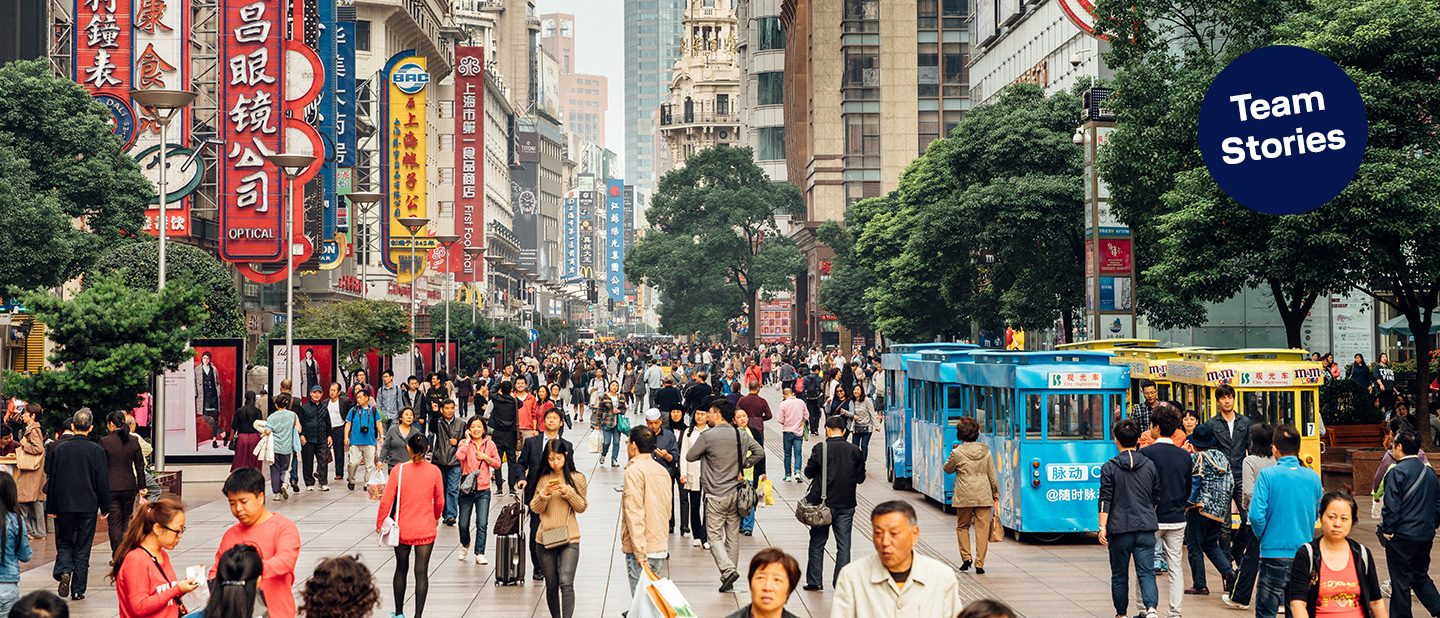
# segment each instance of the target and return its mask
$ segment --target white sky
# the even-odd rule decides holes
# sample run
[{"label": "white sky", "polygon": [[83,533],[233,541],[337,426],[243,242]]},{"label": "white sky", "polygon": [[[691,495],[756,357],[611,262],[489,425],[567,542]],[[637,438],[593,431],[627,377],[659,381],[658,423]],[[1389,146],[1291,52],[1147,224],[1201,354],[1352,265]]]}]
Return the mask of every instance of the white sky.
[{"label": "white sky", "polygon": [[606,146],[620,156],[620,169],[624,169],[624,11],[623,0],[536,0],[536,15],[555,12],[575,14],[576,48],[576,72],[603,75],[608,78],[608,95],[609,105],[606,112]]}]

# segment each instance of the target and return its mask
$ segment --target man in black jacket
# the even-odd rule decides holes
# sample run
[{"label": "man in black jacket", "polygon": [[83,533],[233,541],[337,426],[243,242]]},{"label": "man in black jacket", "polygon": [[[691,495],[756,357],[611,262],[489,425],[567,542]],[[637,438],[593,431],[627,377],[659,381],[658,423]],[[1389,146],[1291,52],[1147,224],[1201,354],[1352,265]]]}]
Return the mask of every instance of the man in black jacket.
[{"label": "man in black jacket", "polygon": [[464,436],[466,422],[456,416],[456,402],[448,399],[441,404],[441,414],[437,419],[434,427],[435,439],[432,455],[432,463],[440,469],[442,475],[444,496],[443,519],[445,525],[453,527],[456,523],[458,514],[459,487],[461,479],[460,463],[457,456],[459,442]]},{"label": "man in black jacket", "polygon": [[1125,419],[1115,425],[1111,431],[1120,453],[1101,466],[1099,504],[1099,542],[1108,547],[1111,572],[1111,594],[1117,617],[1128,615],[1129,578],[1128,573],[1133,561],[1142,598],[1141,614],[1154,617],[1158,594],[1155,583],[1154,562],[1154,534],[1158,526],[1156,508],[1161,498],[1160,482],[1155,464],[1137,450],[1136,446],[1141,432],[1133,420]]},{"label": "man in black jacket", "polygon": [[[1228,384],[1222,384],[1216,388],[1217,414],[1206,423],[1212,427],[1220,449],[1227,454],[1233,479],[1232,500],[1235,505],[1242,504],[1243,474],[1243,462],[1249,446],[1249,428],[1252,422],[1250,418],[1238,413],[1235,390]],[[1239,509],[1239,515],[1243,523],[1247,516],[1245,509]]]},{"label": "man in black jacket", "polygon": [[687,422],[693,422],[694,411],[701,408],[708,409],[712,398],[712,388],[706,380],[706,373],[702,370],[692,374],[693,382],[685,391],[684,399],[687,415]]},{"label": "man in black jacket", "polygon": [[1440,482],[1431,468],[1419,459],[1420,437],[1414,432],[1402,431],[1394,436],[1393,455],[1398,462],[1385,474],[1382,518],[1377,530],[1384,542],[1391,586],[1389,613],[1392,618],[1411,618],[1411,590],[1430,615],[1440,615],[1440,593],[1429,575],[1430,555],[1437,527],[1440,523]]},{"label": "man in black jacket", "polygon": [[[539,478],[549,470],[549,464],[545,452],[546,445],[553,440],[559,440],[569,445],[569,441],[559,436],[563,423],[563,413],[558,407],[546,410],[543,420],[543,432],[527,438],[522,445],[518,463],[521,478],[516,484],[516,488],[522,492],[524,504],[529,505],[534,496]],[[534,542],[540,520],[538,512],[530,512],[530,554],[534,580],[542,580],[542,575],[538,552],[539,544]],[[515,482],[516,475],[512,474],[512,482]]]},{"label": "man in black jacket", "polygon": [[56,444],[45,460],[46,486],[46,513],[55,516],[56,558],[52,574],[58,582],[58,595],[75,601],[85,597],[92,545],[98,517],[111,501],[106,456],[102,447],[87,439],[93,427],[93,416],[88,408],[81,408],[72,418],[73,437]]},{"label": "man in black jacket", "polygon": [[1141,453],[1154,463],[1160,488],[1160,497],[1155,509],[1158,522],[1155,546],[1156,551],[1163,551],[1169,575],[1169,616],[1180,616],[1184,587],[1181,553],[1185,535],[1186,509],[1192,482],[1192,460],[1190,455],[1170,439],[1181,423],[1178,411],[1167,403],[1158,403],[1149,410],[1149,420],[1160,432],[1154,444],[1141,449]]},{"label": "man in black jacket", "polygon": [[850,561],[850,550],[857,485],[865,481],[865,468],[860,449],[845,439],[846,419],[840,416],[834,416],[826,420],[826,440],[814,446],[810,457],[804,468],[806,478],[819,479],[822,475],[822,462],[824,462],[823,479],[811,485],[805,499],[809,504],[821,503],[821,485],[825,490],[824,504],[831,509],[832,521],[829,526],[815,526],[810,529],[805,591],[818,591],[823,589],[823,566],[825,550],[832,528],[836,539],[836,562],[832,584],[837,580],[840,572]]},{"label": "man in black jacket", "polygon": [[326,405],[323,401],[323,390],[318,384],[310,388],[309,398],[301,404],[299,418],[301,425],[301,448],[303,476],[308,491],[314,491],[317,480],[322,491],[329,491],[324,456],[332,448],[331,439],[331,421]]},{"label": "man in black jacket", "polygon": [[651,405],[662,412],[663,417],[668,418],[670,410],[677,408],[686,409],[679,389],[675,387],[674,377],[665,377],[662,382],[663,386],[655,390],[651,395]]},{"label": "man in black jacket", "polygon": [[[511,395],[512,383],[508,381],[500,382],[492,400],[492,407],[487,423],[499,454],[503,461],[507,462],[508,475],[504,475],[500,467],[495,468],[495,493],[502,493],[506,491],[513,493],[515,484],[519,479],[519,468],[516,456],[516,450],[519,439],[517,420],[518,416],[516,399]],[[505,476],[509,476],[509,486],[504,483]]]}]

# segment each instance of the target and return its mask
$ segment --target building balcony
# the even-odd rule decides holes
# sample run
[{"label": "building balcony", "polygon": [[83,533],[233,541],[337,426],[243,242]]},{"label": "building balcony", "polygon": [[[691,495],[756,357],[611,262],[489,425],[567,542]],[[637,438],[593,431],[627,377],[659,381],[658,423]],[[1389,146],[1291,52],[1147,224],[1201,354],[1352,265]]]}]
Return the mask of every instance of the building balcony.
[{"label": "building balcony", "polygon": [[680,128],[694,126],[701,127],[709,125],[738,126],[739,118],[738,110],[721,112],[697,110],[688,110],[674,109],[671,104],[660,105],[659,122],[660,127],[671,127]]}]

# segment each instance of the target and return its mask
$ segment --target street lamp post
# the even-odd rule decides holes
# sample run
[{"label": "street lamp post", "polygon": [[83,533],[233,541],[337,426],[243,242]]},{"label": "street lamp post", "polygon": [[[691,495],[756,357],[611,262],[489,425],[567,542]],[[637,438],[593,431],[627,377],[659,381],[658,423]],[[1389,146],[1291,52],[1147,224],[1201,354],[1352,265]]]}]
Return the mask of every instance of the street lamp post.
[{"label": "street lamp post", "polygon": [[382,197],[381,193],[370,191],[352,191],[345,196],[353,206],[358,206],[361,211],[360,224],[360,230],[363,234],[357,234],[357,241],[359,236],[364,236],[364,240],[360,241],[363,255],[359,262],[359,276],[361,284],[360,295],[362,299],[367,298],[368,289],[367,270],[368,251],[370,236],[368,225],[368,215],[375,204],[379,202]]},{"label": "street lamp post", "polygon": [[445,285],[445,293],[442,293],[442,302],[445,308],[445,329],[444,346],[446,365],[443,369],[448,373],[450,369],[449,364],[455,361],[450,354],[450,300],[447,296],[452,286],[453,273],[450,267],[451,261],[451,252],[453,245],[461,240],[461,236],[454,234],[443,234],[435,236],[436,242],[445,248],[446,275],[444,279]]},{"label": "street lamp post", "polygon": [[[147,89],[131,91],[131,99],[154,119],[160,130],[158,191],[158,215],[157,219],[158,237],[157,290],[163,290],[167,280],[167,260],[166,251],[168,226],[167,219],[168,192],[167,173],[168,126],[177,114],[196,99],[198,93],[191,91]],[[159,427],[158,431],[153,431],[155,466],[158,471],[164,468],[165,436],[163,417],[165,394],[163,373],[156,383],[153,404],[154,409],[152,427]]]},{"label": "street lamp post", "polygon": [[[482,247],[467,247],[463,249],[470,260],[472,265],[471,280],[473,285],[479,288],[484,288],[478,280],[479,265],[484,258],[486,249]],[[472,327],[477,320],[478,304],[472,297]]]},{"label": "street lamp post", "polygon": [[294,178],[303,170],[311,165],[316,159],[315,155],[298,153],[277,153],[267,155],[267,159],[281,169],[286,178],[282,201],[285,217],[284,243],[286,254],[286,362],[284,375],[288,378],[292,376],[294,350],[293,349],[293,298],[294,276],[294,244],[293,240],[294,210],[291,206]]},{"label": "street lamp post", "polygon": [[416,336],[416,301],[415,292],[418,285],[417,270],[415,266],[415,251],[419,233],[427,226],[430,220],[424,217],[405,217],[396,220],[409,231],[411,237],[409,266],[410,282],[410,297],[409,302],[411,346],[413,352]]}]

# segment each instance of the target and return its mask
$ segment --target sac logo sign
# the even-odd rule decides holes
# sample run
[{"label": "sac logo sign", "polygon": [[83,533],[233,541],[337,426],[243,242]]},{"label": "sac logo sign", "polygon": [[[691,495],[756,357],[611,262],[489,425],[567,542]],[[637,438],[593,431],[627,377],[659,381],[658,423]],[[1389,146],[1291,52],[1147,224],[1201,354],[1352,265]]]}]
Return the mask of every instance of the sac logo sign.
[{"label": "sac logo sign", "polygon": [[400,92],[411,95],[416,94],[423,90],[430,81],[430,76],[427,70],[414,60],[404,60],[393,70],[391,78],[393,83]]},{"label": "sac logo sign", "polygon": [[1356,174],[1367,147],[1368,125],[1364,103],[1353,81],[1332,60],[1312,50],[1293,46],[1274,46],[1256,49],[1232,61],[1212,82],[1202,103],[1198,126],[1200,149],[1207,169],[1220,188],[1239,203],[1254,210],[1273,215],[1296,214],[1316,210],[1340,194]]}]

